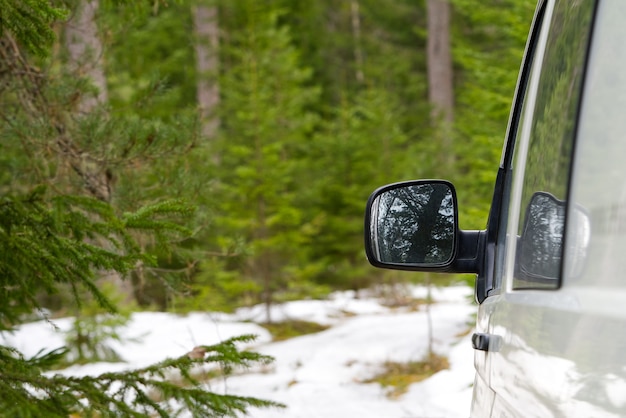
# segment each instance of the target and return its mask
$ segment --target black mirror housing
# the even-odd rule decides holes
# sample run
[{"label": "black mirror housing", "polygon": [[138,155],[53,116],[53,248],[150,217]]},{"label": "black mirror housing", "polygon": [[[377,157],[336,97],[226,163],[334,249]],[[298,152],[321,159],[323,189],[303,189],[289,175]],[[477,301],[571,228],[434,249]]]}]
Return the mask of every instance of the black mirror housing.
[{"label": "black mirror housing", "polygon": [[450,182],[443,180],[416,180],[391,184],[377,189],[368,200],[365,217],[365,249],[368,260],[374,266],[382,268],[417,271],[460,273],[479,273],[479,243],[483,234],[478,231],[461,231],[458,226],[458,208],[455,188]]}]

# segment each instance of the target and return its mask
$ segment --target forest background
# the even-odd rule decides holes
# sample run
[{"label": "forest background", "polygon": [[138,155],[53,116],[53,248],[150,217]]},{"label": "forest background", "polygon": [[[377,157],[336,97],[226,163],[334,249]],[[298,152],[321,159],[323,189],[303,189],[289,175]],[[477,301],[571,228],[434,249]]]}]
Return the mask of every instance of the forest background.
[{"label": "forest background", "polygon": [[[142,1],[86,0],[0,0],[0,234],[0,266],[3,297],[0,318],[6,331],[31,318],[34,310],[51,315],[92,315],[101,309],[153,309],[174,312],[226,310],[259,303],[272,303],[299,298],[318,298],[338,289],[362,289],[373,285],[432,280],[429,276],[374,270],[365,260],[363,248],[364,205],[371,191],[386,183],[419,178],[446,178],[456,184],[460,205],[460,224],[463,229],[482,229],[485,224],[518,69],[535,4],[532,0],[314,0],[146,0]],[[3,350],[3,362],[20,355]]]}]

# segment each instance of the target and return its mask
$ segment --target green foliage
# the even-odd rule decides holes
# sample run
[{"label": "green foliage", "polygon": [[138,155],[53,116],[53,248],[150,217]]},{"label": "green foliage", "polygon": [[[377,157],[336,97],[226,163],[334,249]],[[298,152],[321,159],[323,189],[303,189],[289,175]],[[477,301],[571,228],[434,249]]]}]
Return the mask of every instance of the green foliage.
[{"label": "green foliage", "polygon": [[[244,0],[219,3],[221,28],[220,63],[222,100],[220,104],[221,138],[216,145],[209,145],[205,160],[219,154],[219,166],[203,165],[201,173],[215,172],[210,194],[215,198],[208,205],[215,215],[209,234],[201,238],[221,254],[234,243],[244,244],[236,258],[229,255],[220,263],[225,272],[199,272],[193,294],[220,304],[239,299],[249,302],[253,283],[278,297],[294,289],[317,289],[316,285],[360,288],[381,280],[380,273],[369,268],[362,255],[362,209],[369,193],[383,183],[420,177],[449,178],[457,184],[461,203],[461,223],[463,228],[482,228],[485,223],[517,71],[533,7],[532,2],[502,2],[486,5],[470,0],[454,1],[454,49],[457,107],[455,124],[449,132],[435,132],[429,125],[429,107],[426,99],[424,5],[398,1],[358,1],[359,37],[355,33],[354,1],[302,3],[277,0],[261,4]],[[454,137],[454,150],[443,149],[444,135]],[[363,62],[357,62],[357,48],[362,52]],[[450,160],[456,161],[453,168],[443,163]],[[363,80],[356,76],[358,68],[363,71]]]},{"label": "green foliage", "polygon": [[[383,183],[418,177],[444,177],[456,182],[461,204],[461,223],[463,228],[483,228],[518,66],[535,1],[486,3],[469,0],[453,0],[456,121],[450,133],[435,132],[429,127],[425,75],[425,2],[359,0],[356,16],[353,2],[327,0],[310,3],[275,0],[263,3],[241,0],[233,2],[210,1],[205,4],[218,7],[220,32],[219,61],[221,99],[219,110],[222,127],[218,139],[208,144],[199,140],[196,116],[196,77],[192,33],[193,1],[163,2],[102,1],[99,24],[106,49],[106,68],[110,104],[94,114],[69,117],[77,94],[91,94],[89,84],[54,65],[55,82],[44,83],[42,93],[54,111],[34,115],[12,114],[0,132],[5,147],[0,155],[2,184],[23,185],[22,194],[43,179],[49,183],[65,176],[67,167],[54,158],[49,145],[56,134],[49,128],[60,121],[77,145],[91,157],[85,163],[107,160],[115,180],[114,205],[123,212],[132,212],[147,202],[162,201],[163,194],[192,201],[199,207],[192,222],[194,238],[181,243],[175,255],[160,249],[160,243],[142,233],[138,245],[152,252],[162,265],[144,275],[147,287],[167,289],[176,282],[188,281],[189,295],[225,306],[263,289],[294,294],[304,291],[321,291],[318,284],[360,288],[379,278],[362,258],[362,208],[369,192]],[[195,269],[210,254],[223,253],[225,242],[240,243],[239,256],[227,255],[219,267]],[[444,170],[445,150],[440,147],[445,135],[453,135],[455,167]],[[19,96],[5,95],[3,103],[14,105]],[[76,192],[85,185],[75,178],[70,182]],[[356,17],[361,30],[357,37],[355,26]],[[36,170],[31,168],[33,156],[37,159]],[[357,49],[363,60],[357,63]],[[183,296],[176,295],[179,307]]]},{"label": "green foliage", "polygon": [[55,34],[51,24],[58,20],[65,19],[68,15],[68,10],[62,7],[56,7],[48,0],[0,0],[0,38],[4,35],[5,31],[11,33],[29,50],[38,55],[43,56],[47,55],[51,46],[55,39]]},{"label": "green foliage", "polygon": [[[116,217],[109,206],[95,199],[72,196],[58,196],[47,200],[44,195],[45,189],[39,187],[26,196],[4,196],[0,205],[0,265],[3,299],[14,302],[0,306],[0,323],[3,329],[8,329],[19,320],[20,316],[34,309],[42,309],[36,297],[36,288],[53,294],[59,291],[61,285],[69,285],[77,299],[80,289],[85,289],[104,307],[111,311],[115,310],[94,283],[94,272],[100,270],[114,270],[123,273],[132,268],[135,262],[146,258],[136,251],[136,245],[130,238],[122,220]],[[104,240],[112,247],[112,251],[94,244],[95,240]]]},{"label": "green foliage", "polygon": [[308,244],[309,258],[320,262],[324,267],[314,277],[319,283],[356,289],[369,286],[372,279],[363,261],[362,238],[364,208],[368,195],[381,184],[397,181],[402,178],[407,160],[397,150],[405,148],[408,141],[407,135],[403,130],[396,110],[400,107],[386,91],[375,89],[363,90],[353,101],[344,101],[333,116],[315,136],[310,146],[311,152],[308,169],[315,180],[310,183],[310,190],[303,190],[303,198],[312,204],[308,213],[313,221],[315,238]]},{"label": "green foliage", "polygon": [[242,275],[237,271],[229,267],[229,256],[212,256],[199,265],[198,271],[189,287],[188,293],[175,302],[175,308],[176,312],[187,311],[205,311],[209,306],[211,310],[231,312],[236,308],[242,306],[250,306],[258,301],[258,296],[262,291],[261,284]]},{"label": "green foliage", "polygon": [[[361,90],[371,88],[383,90],[394,96],[402,105],[394,110],[406,131],[415,131],[428,121],[428,104],[426,100],[425,63],[424,51],[426,34],[418,29],[425,26],[425,2],[412,2],[392,0],[361,0],[357,2],[329,0],[310,2],[297,2],[286,0],[276,0],[285,12],[280,19],[291,27],[295,44],[302,53],[302,63],[314,70],[314,80],[322,89],[322,101],[318,110],[324,114],[333,108],[342,106],[347,96],[351,98],[359,94]],[[354,31],[353,4],[359,3],[360,38],[356,38]],[[363,58],[362,66],[363,80],[357,79],[356,48],[360,48]]]},{"label": "green foliage", "polygon": [[[35,289],[42,287],[51,293],[59,291],[61,285],[69,284],[78,300],[80,288],[85,288],[102,307],[113,312],[114,307],[94,282],[94,272],[103,269],[121,272],[128,271],[138,259],[147,261],[125,229],[128,225],[145,229],[150,227],[163,228],[161,222],[148,222],[149,216],[182,209],[177,205],[157,205],[135,214],[127,214],[125,223],[121,218],[115,217],[107,204],[94,199],[65,196],[55,197],[48,208],[42,190],[38,190],[28,196],[13,199],[5,197],[0,208],[0,234],[3,299],[13,303],[3,304],[0,312],[3,328],[7,329],[19,320],[20,315],[41,307],[35,296]],[[198,387],[198,383],[188,374],[193,362],[185,357],[128,373],[109,373],[96,378],[46,377],[41,374],[41,367],[60,357],[59,351],[53,351],[33,359],[25,359],[17,352],[5,347],[0,347],[0,408],[11,416],[67,416],[74,411],[81,411],[89,416],[95,412],[103,416],[141,416],[153,413],[163,416],[170,416],[180,408],[205,416],[232,416],[250,406],[268,406],[273,404],[254,399],[214,394]],[[206,361],[246,366],[258,362],[267,362],[269,358],[236,350],[235,341],[250,342],[250,337],[243,337],[224,344],[205,348],[211,353]],[[73,344],[86,357],[85,348],[92,349],[92,354],[103,354],[102,339],[115,335],[115,326],[107,331],[102,324],[88,330],[84,328],[87,323],[77,321],[77,338],[88,338]],[[146,396],[145,390],[150,388],[160,391],[166,399],[181,402],[179,407],[158,403]],[[166,381],[167,370],[178,370],[191,387],[185,389]],[[105,238],[116,251],[109,251],[86,241]],[[129,405],[128,396],[133,400]]]},{"label": "green foliage", "polygon": [[[218,394],[208,390],[192,376],[195,366],[228,364],[232,367],[248,368],[256,364],[266,364],[272,359],[255,353],[238,351],[237,344],[251,342],[255,337],[245,335],[231,339],[217,345],[199,347],[207,353],[202,358],[192,359],[186,355],[175,359],[167,359],[160,363],[140,369],[125,372],[105,373],[98,376],[70,377],[55,375],[50,377],[41,374],[41,366],[59,353],[53,352],[31,359],[24,359],[16,351],[0,346],[0,404],[5,415],[15,417],[67,417],[75,413],[81,416],[96,417],[139,417],[152,416],[167,417],[176,416],[182,411],[187,411],[195,416],[212,417],[235,417],[249,407],[280,407],[277,403],[246,397]],[[180,377],[177,384],[167,381],[175,373]],[[161,402],[152,398],[151,392],[170,402]]]},{"label": "green foliage", "polygon": [[156,7],[157,2],[130,2],[126,5],[106,4],[101,22],[106,38],[110,43],[106,70],[110,74],[107,78],[111,107],[124,110],[131,108],[133,115],[139,115],[144,118],[174,121],[180,119],[182,109],[189,108],[195,111],[196,85],[196,76],[191,28],[192,24],[191,8],[189,2],[171,1]]},{"label": "green foliage", "polygon": [[[70,73],[56,55],[35,65],[15,42],[13,37],[43,56],[49,46],[31,33],[49,34],[47,25],[53,18],[46,3],[29,1],[14,9],[5,9],[3,0],[1,13],[23,14],[24,7],[40,7],[27,27],[16,29],[14,17],[0,42],[0,111],[1,165],[0,188],[0,284],[3,301],[0,311],[0,331],[10,330],[35,311],[45,311],[49,295],[69,293],[74,304],[87,313],[93,303],[105,312],[117,312],[115,304],[100,285],[102,274],[111,274],[122,280],[133,270],[156,272],[157,256],[169,252],[178,241],[188,239],[192,232],[188,222],[194,211],[183,197],[169,199],[151,189],[144,193],[140,187],[155,177],[149,166],[159,158],[184,155],[195,142],[195,124],[188,118],[159,118],[103,105],[90,112],[81,111],[78,103],[96,92],[89,79]],[[276,404],[252,398],[216,394],[202,386],[191,373],[196,366],[214,365],[232,369],[270,362],[270,357],[239,350],[239,344],[252,342],[253,336],[241,336],[213,346],[197,347],[204,355],[184,356],[138,370],[78,378],[44,373],[50,367],[58,366],[64,355],[73,353],[82,361],[113,354],[104,341],[118,337],[117,329],[125,320],[107,315],[77,320],[69,348],[44,351],[29,360],[12,348],[0,346],[0,408],[6,416],[22,417],[113,416],[175,416],[182,412],[198,416],[237,416],[251,406],[268,407]]]},{"label": "green foliage", "polygon": [[219,150],[220,162],[217,173],[218,186],[215,193],[220,197],[216,222],[221,236],[236,237],[243,241],[248,255],[239,259],[243,265],[239,268],[247,277],[261,284],[267,302],[271,302],[271,295],[289,282],[298,281],[291,273],[299,260],[298,247],[304,244],[302,229],[307,224],[302,208],[296,201],[300,191],[298,179],[302,173],[302,164],[307,157],[309,136],[316,122],[316,116],[306,109],[317,99],[318,90],[306,85],[311,75],[310,71],[299,66],[297,50],[292,46],[288,28],[277,26],[278,11],[254,2],[247,2],[244,25],[225,48],[232,63],[220,81],[224,94],[221,110],[229,122],[222,132]]}]

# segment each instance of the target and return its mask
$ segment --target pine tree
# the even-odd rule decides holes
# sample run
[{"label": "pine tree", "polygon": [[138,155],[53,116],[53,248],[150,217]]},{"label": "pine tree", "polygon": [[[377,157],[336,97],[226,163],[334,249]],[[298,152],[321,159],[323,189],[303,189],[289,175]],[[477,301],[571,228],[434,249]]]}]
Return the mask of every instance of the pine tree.
[{"label": "pine tree", "polygon": [[[46,307],[39,298],[40,293],[54,294],[70,289],[73,301],[79,304],[85,291],[110,313],[117,310],[98,286],[96,279],[101,272],[108,271],[126,275],[139,264],[153,265],[156,257],[144,251],[138,238],[147,237],[160,246],[166,247],[172,238],[188,237],[190,230],[185,224],[194,209],[180,199],[160,199],[124,212],[114,205],[116,199],[102,199],[83,191],[94,179],[89,176],[98,158],[108,158],[107,162],[138,161],[142,154],[157,155],[164,148],[150,149],[136,140],[146,132],[126,118],[95,110],[86,116],[74,113],[80,95],[93,93],[88,81],[56,71],[45,58],[49,51],[50,26],[56,18],[68,15],[61,9],[50,8],[47,1],[4,1],[0,3],[4,27],[0,43],[0,144],[0,259],[0,332],[10,332],[27,316]],[[197,367],[223,367],[227,371],[269,362],[269,357],[241,350],[239,345],[252,342],[253,336],[240,336],[212,346],[199,346],[189,353],[142,369],[96,376],[70,377],[45,372],[65,355],[65,349],[50,349],[28,359],[15,349],[0,345],[0,409],[4,415],[15,417],[66,417],[76,415],[106,417],[175,416],[183,411],[199,416],[215,417],[236,416],[251,406],[268,407],[278,404],[253,398],[214,393],[205,389],[194,373]],[[176,131],[176,126],[157,130],[154,124],[147,127],[153,141],[159,141],[161,133]],[[39,58],[29,55],[26,51],[39,54]]]},{"label": "pine tree", "polygon": [[322,264],[314,278],[320,283],[358,290],[371,285],[375,277],[363,261],[362,247],[363,235],[363,210],[368,196],[376,187],[402,179],[408,160],[407,156],[399,155],[398,150],[406,148],[408,136],[401,127],[401,117],[398,111],[398,98],[381,89],[369,88],[351,100],[347,98],[341,106],[335,109],[332,119],[323,124],[323,129],[318,131],[310,147],[309,169],[312,174],[307,190],[302,192],[310,204],[306,213],[316,227],[315,236],[308,244],[309,258]]},{"label": "pine tree", "polygon": [[299,170],[308,148],[308,137],[315,123],[315,117],[308,109],[317,99],[318,90],[307,85],[312,72],[300,66],[298,51],[292,46],[289,28],[278,24],[279,13],[271,7],[252,1],[242,2],[243,28],[232,34],[230,43],[224,46],[228,51],[228,60],[231,64],[220,82],[224,92],[222,107],[224,127],[221,140],[219,173],[220,213],[217,222],[226,240],[242,239],[248,254],[238,259],[243,264],[235,267],[242,277],[252,279],[262,287],[263,299],[267,307],[267,321],[271,321],[269,310],[276,292],[296,283],[299,278],[294,274],[300,253],[297,246],[302,240],[301,229],[306,223],[301,209],[294,200],[301,188],[299,181]]}]

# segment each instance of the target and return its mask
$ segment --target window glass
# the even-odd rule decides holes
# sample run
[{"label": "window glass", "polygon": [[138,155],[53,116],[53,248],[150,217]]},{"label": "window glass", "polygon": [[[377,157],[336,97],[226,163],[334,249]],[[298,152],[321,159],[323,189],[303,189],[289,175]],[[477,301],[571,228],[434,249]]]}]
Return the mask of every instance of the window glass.
[{"label": "window glass", "polygon": [[[528,44],[524,63],[521,70],[522,74],[518,83],[515,106],[511,114],[509,130],[514,133],[512,137],[506,138],[509,142],[514,144],[517,137],[521,134],[522,116],[525,112],[525,104],[528,102],[529,88],[530,81],[536,79],[537,67],[538,63],[535,60],[535,56],[544,50],[538,47],[538,38],[544,23],[544,15],[546,10],[544,2],[543,6],[537,12]],[[508,150],[508,142],[503,150],[502,160],[501,164],[504,169],[504,184],[502,194],[502,205],[498,222],[498,227],[497,244],[495,248],[496,257],[495,258],[494,289],[497,290],[502,287],[502,278],[504,271],[506,232],[508,221],[508,204],[510,197],[511,188],[512,170],[510,161],[511,157]],[[508,131],[506,135],[511,135]]]},{"label": "window glass", "polygon": [[512,163],[513,183],[509,211],[507,254],[507,275],[512,278],[512,289],[539,288],[557,288],[559,284],[564,235],[567,191],[583,73],[593,11],[593,1],[557,1],[552,9],[547,8],[546,17],[549,28],[542,56],[535,63],[541,71],[534,70],[526,97]]},{"label": "window glass", "polygon": [[608,0],[599,3],[585,85],[584,100],[581,111],[572,185],[571,199],[574,204],[569,208],[568,217],[565,275],[569,282],[586,285],[617,287],[625,287],[624,273],[626,266],[626,119],[624,112],[626,105],[626,51],[624,44],[626,37],[626,3],[622,0]]}]

